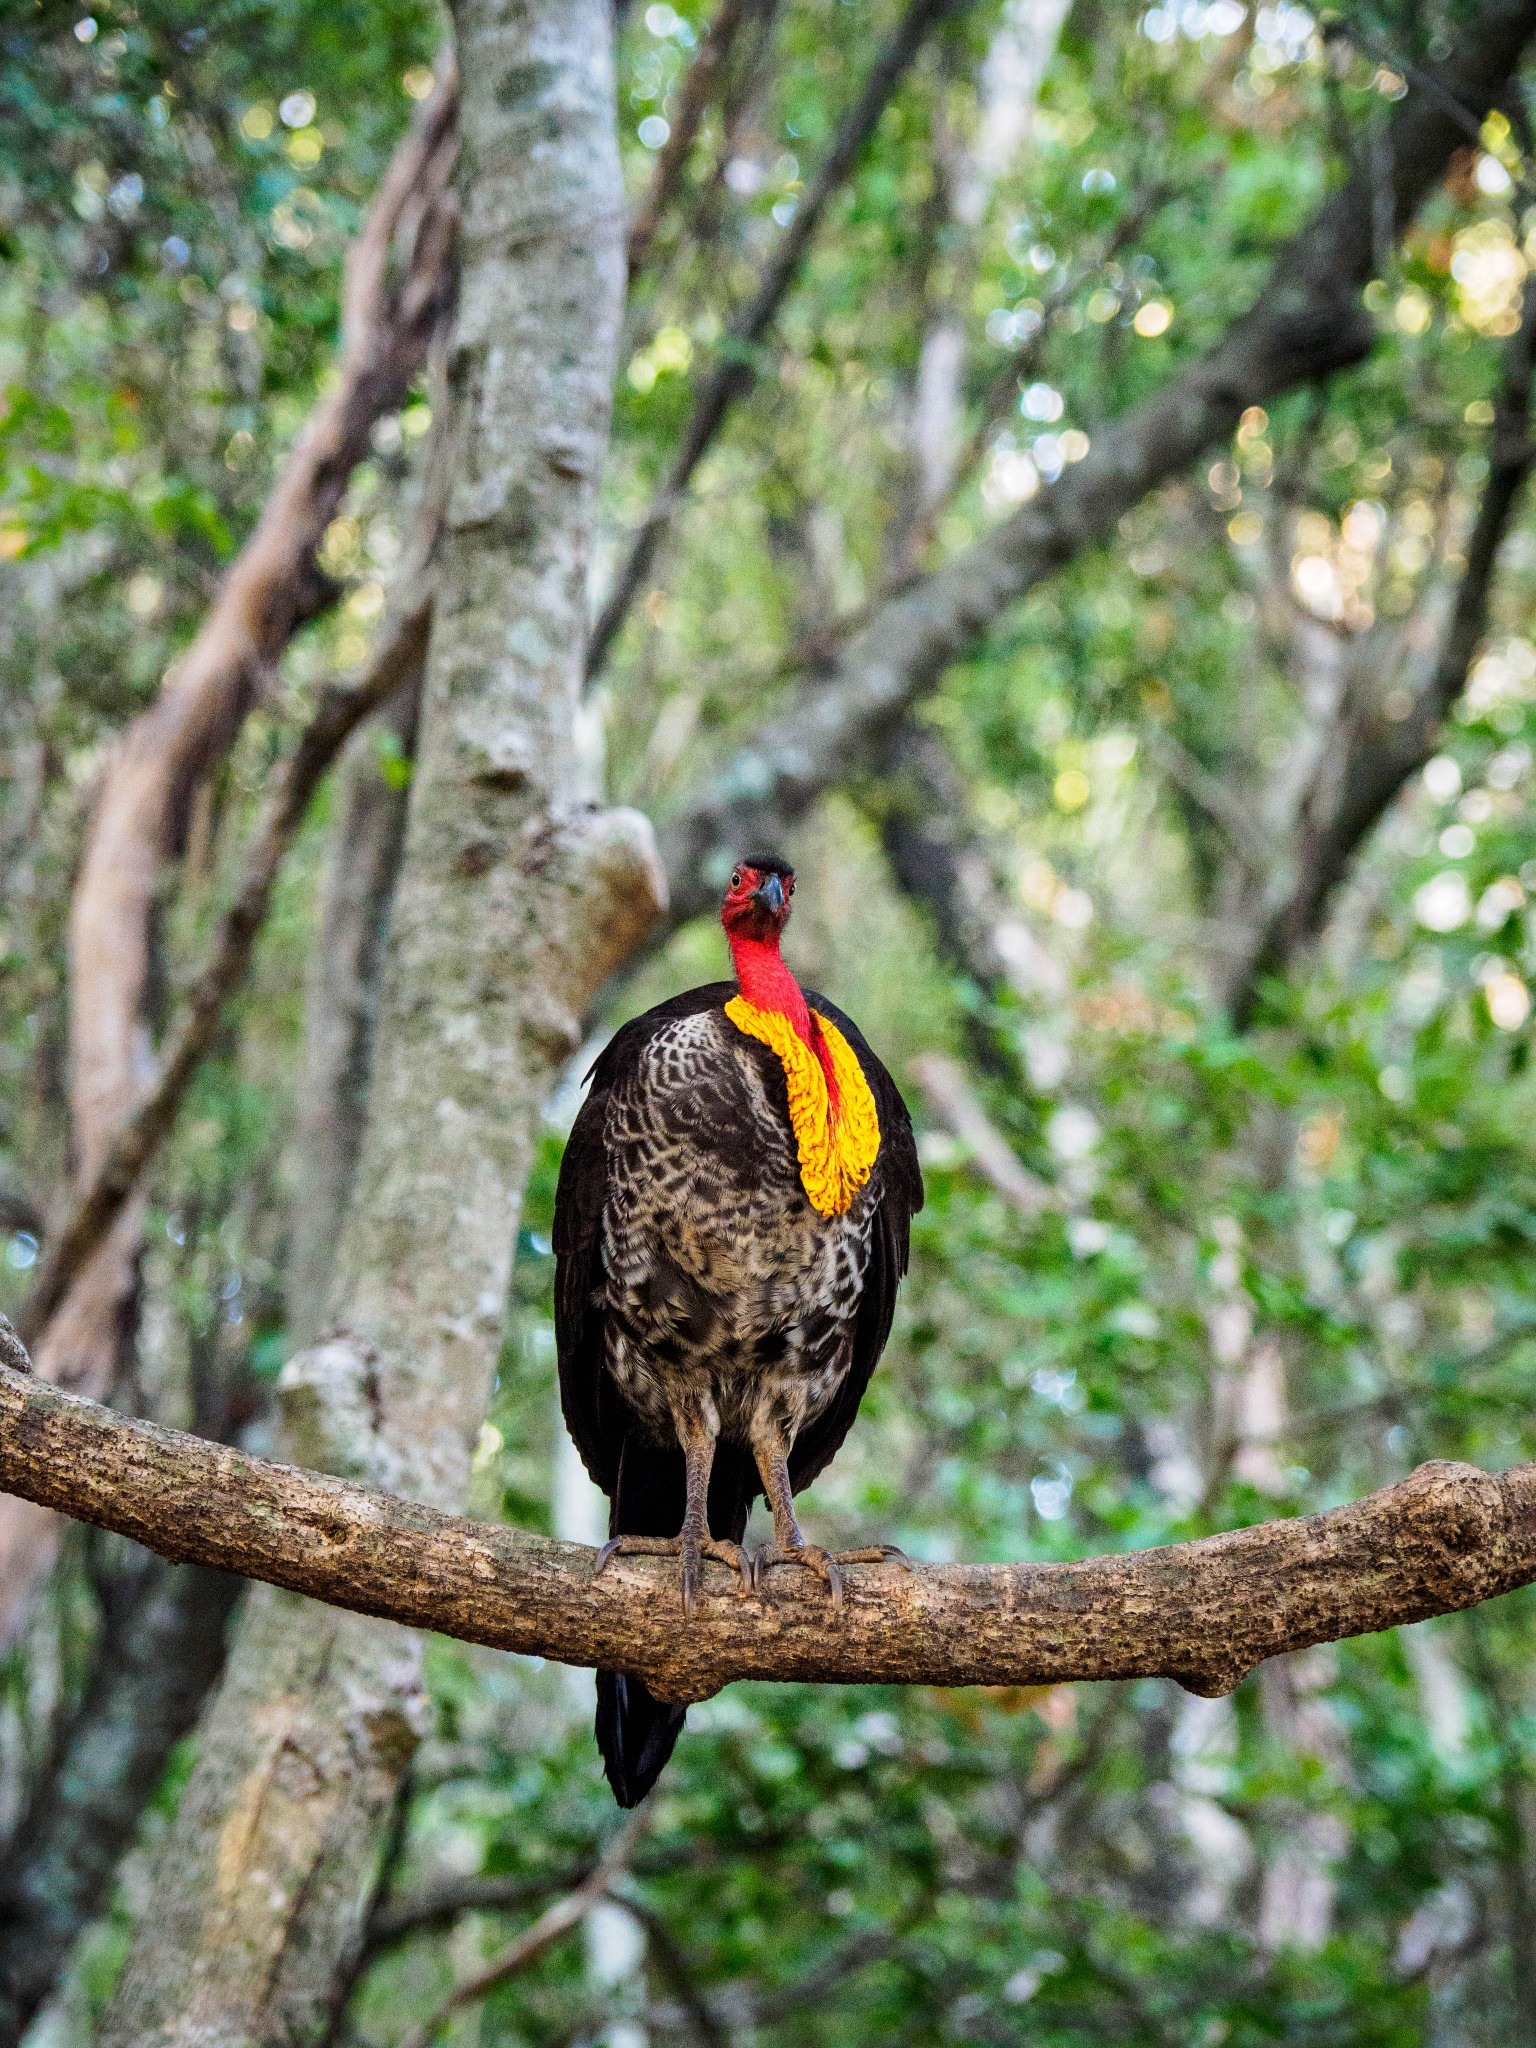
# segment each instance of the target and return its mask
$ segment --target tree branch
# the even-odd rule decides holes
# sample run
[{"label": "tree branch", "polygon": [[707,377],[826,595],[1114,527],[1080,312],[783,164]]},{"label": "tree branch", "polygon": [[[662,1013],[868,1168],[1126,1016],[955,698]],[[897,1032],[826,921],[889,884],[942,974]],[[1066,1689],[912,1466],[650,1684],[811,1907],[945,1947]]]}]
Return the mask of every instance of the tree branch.
[{"label": "tree branch", "polygon": [[568,1932],[574,1929],[603,1897],[622,1869],[634,1844],[651,1819],[651,1810],[643,1804],[618,1830],[590,1872],[570,1893],[552,1903],[529,1928],[485,1967],[452,1991],[426,2020],[405,2035],[399,2048],[427,2048],[453,2014],[465,2005],[478,2001],[529,1967]]},{"label": "tree branch", "polygon": [[[361,1966],[365,1967],[384,1953],[421,1933],[441,1932],[469,1913],[506,1914],[578,1886],[590,1872],[597,1857],[595,1852],[563,1867],[533,1874],[445,1878],[400,1891],[383,1890],[368,1922],[360,1952]],[[630,1875],[647,1878],[668,1874],[691,1860],[692,1849],[679,1854],[675,1849],[654,1854],[642,1865],[632,1861]]]},{"label": "tree branch", "polygon": [[688,1960],[664,1916],[633,1896],[627,1889],[615,1889],[611,1883],[606,1896],[622,1908],[644,1933],[655,1970],[670,1985],[686,2029],[699,2048],[730,2048],[730,2036],[698,1986]]},{"label": "tree branch", "polygon": [[1249,951],[1234,963],[1227,1008],[1240,1029],[1253,1019],[1264,976],[1280,973],[1321,930],[1329,904],[1360,846],[1412,775],[1425,765],[1439,743],[1443,722],[1466,685],[1468,671],[1487,627],[1494,571],[1536,454],[1530,438],[1532,380],[1536,370],[1536,279],[1525,286],[1521,323],[1504,353],[1489,443],[1489,471],[1466,548],[1466,560],[1446,622],[1406,719],[1389,721],[1378,690],[1364,692],[1344,706],[1329,773],[1311,782],[1299,828],[1300,867],[1290,891],[1258,930]]},{"label": "tree branch", "polygon": [[630,288],[646,265],[657,231],[681,183],[689,155],[697,137],[717,76],[729,57],[739,26],[757,0],[721,0],[699,51],[683,80],[667,141],[657,158],[651,185],[632,222],[626,247]]},{"label": "tree branch", "polygon": [[852,1568],[842,1619],[780,1574],[754,1595],[710,1578],[691,1628],[678,1628],[675,1574],[647,1560],[616,1560],[599,1576],[593,1550],[445,1514],[421,1504],[126,1417],[0,1366],[0,1486],[53,1509],[122,1533],[165,1556],[243,1574],[343,1608],[510,1650],[633,1672],[663,1699],[702,1700],[735,1679],[1009,1685],[1166,1675],[1204,1697],[1227,1693],[1264,1658],[1461,1609],[1536,1580],[1536,1463],[1493,1476],[1461,1463],[1435,1462],[1351,1506],[1177,1545],[1069,1564]]},{"label": "tree branch", "polygon": [[849,177],[896,89],[932,28],[967,0],[911,0],[906,15],[874,63],[858,101],[847,116],[813,185],[801,200],[751,301],[730,324],[715,368],[699,394],[667,478],[646,513],[593,628],[585,663],[589,683],[601,671],[694,473],[735,401],[751,389],[757,378],[756,351],[781,308],[829,202]]},{"label": "tree branch", "polygon": [[[663,834],[676,918],[699,914],[714,892],[718,854],[748,840],[771,841],[833,786],[867,761],[918,700],[937,686],[947,667],[1035,585],[1111,534],[1125,512],[1235,427],[1244,408],[1323,379],[1363,359],[1374,333],[1357,295],[1372,274],[1376,248],[1377,180],[1359,168],[1279,254],[1255,306],[1235,320],[1216,344],[1157,393],[1097,433],[1089,454],[984,538],[894,595],[844,645],[789,716],[780,705]],[[1536,0],[1488,0],[1436,76],[1441,94],[1476,112],[1495,104],[1536,28]],[[1436,98],[1414,91],[1398,105],[1391,123],[1391,223],[1399,233],[1437,182],[1462,140],[1460,127]]]},{"label": "tree branch", "polygon": [[919,1056],[911,1065],[925,1098],[939,1122],[968,1148],[977,1171],[1025,1222],[1035,1223],[1043,1211],[1062,1206],[1059,1192],[1024,1166],[1001,1131],[989,1118],[960,1064],[943,1054],[932,1052]]},{"label": "tree branch", "polygon": [[1267,872],[1274,858],[1274,850],[1267,842],[1260,821],[1239,793],[1207,769],[1176,735],[1149,721],[1141,726],[1139,736],[1149,758],[1219,830],[1243,867],[1254,876]]},{"label": "tree branch", "polygon": [[19,1321],[22,1338],[31,1344],[45,1330],[75,1278],[102,1241],[170,1131],[195,1074],[212,1043],[227,1002],[242,983],[285,856],[298,833],[316,788],[350,734],[425,660],[431,600],[418,593],[356,684],[326,684],[254,837],[241,888],[222,918],[207,960],[186,992],[182,1013],[164,1048],[156,1081],[117,1130],[93,1177],[75,1192],[69,1213],[53,1233]]}]

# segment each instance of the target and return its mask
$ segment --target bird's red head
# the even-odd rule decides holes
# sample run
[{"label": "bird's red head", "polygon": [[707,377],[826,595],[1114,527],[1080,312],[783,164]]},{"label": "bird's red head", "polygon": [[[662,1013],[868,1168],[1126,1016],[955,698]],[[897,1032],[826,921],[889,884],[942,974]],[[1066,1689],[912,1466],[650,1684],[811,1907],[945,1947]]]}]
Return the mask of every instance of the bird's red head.
[{"label": "bird's red head", "polygon": [[788,921],[795,884],[794,872],[787,862],[774,855],[756,854],[743,856],[733,868],[722,905],[721,922],[731,941],[776,942]]}]

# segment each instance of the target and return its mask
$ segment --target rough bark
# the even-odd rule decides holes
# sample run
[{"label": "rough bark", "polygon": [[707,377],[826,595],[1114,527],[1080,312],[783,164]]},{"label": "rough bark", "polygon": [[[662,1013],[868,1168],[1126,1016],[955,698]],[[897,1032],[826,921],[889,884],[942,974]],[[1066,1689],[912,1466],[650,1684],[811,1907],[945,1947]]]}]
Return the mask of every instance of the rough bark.
[{"label": "rough bark", "polygon": [[[170,671],[159,699],[125,734],[98,792],[72,907],[69,935],[72,1141],[77,1184],[87,1188],[99,1174],[122,1119],[131,1112],[153,1071],[145,1018],[153,902],[163,862],[175,849],[193,793],[221,756],[292,634],[329,595],[314,555],[379,416],[400,401],[420,367],[449,288],[453,218],[445,187],[453,153],[454,88],[446,77],[391,165],[346,268],[338,380],[315,409],[265,509],[186,656]],[[38,1369],[61,1382],[101,1394],[110,1383],[134,1296],[143,1204],[129,1200],[64,1299],[38,1356]],[[0,1642],[16,1626],[31,1588],[52,1560],[56,1533],[48,1519],[8,1503],[0,1512]],[[403,278],[394,274],[391,251],[403,239],[410,254]]]},{"label": "rough bark", "polygon": [[185,1565],[153,1568],[143,1593],[104,1648],[91,1683],[14,1832],[17,1848],[0,1875],[0,2048],[14,2048],[56,1983],[77,1936],[102,1909],[119,1863],[176,1742],[190,1730],[223,1662],[225,1626],[241,1587],[238,1578]]},{"label": "rough bark", "polygon": [[[946,668],[1035,585],[1111,534],[1124,513],[1235,428],[1244,409],[1328,377],[1367,355],[1374,331],[1358,295],[1373,273],[1383,227],[1400,234],[1465,140],[1456,108],[1478,118],[1499,101],[1536,27],[1534,0],[1491,0],[1466,22],[1458,49],[1434,75],[1437,92],[1411,91],[1394,113],[1387,139],[1279,253],[1260,297],[1203,356],[1147,400],[1097,433],[1090,453],[987,536],[884,601],[835,653],[789,714],[779,705],[662,835],[676,918],[698,915],[716,889],[719,860],[742,842],[775,840],[829,788],[869,763],[916,701],[937,687]],[[1379,189],[1383,162],[1390,162],[1389,189]]]},{"label": "rough bark", "polygon": [[239,1572],[347,1608],[509,1650],[638,1673],[659,1697],[698,1701],[738,1678],[854,1683],[1030,1685],[1163,1674],[1204,1697],[1225,1694],[1265,1658],[1454,1611],[1536,1580],[1536,1464],[1492,1476],[1466,1464],[1432,1461],[1394,1485],[1340,1509],[1160,1548],[1068,1564],[852,1568],[842,1617],[798,1574],[770,1573],[762,1593],[744,1593],[726,1570],[710,1574],[690,1628],[679,1628],[676,1569],[663,1560],[616,1559],[599,1575],[594,1550],[466,1520],[353,1482],[261,1461],[233,1449],[125,1417],[8,1369],[0,1369],[0,1483],[171,1556]]},{"label": "rough bark", "polygon": [[[367,1125],[330,1293],[328,1341],[290,1362],[282,1380],[287,1444],[296,1456],[446,1508],[458,1504],[492,1382],[520,1196],[542,1102],[578,1038],[582,1008],[658,911],[662,884],[647,825],[632,813],[599,814],[581,800],[573,727],[585,626],[585,582],[596,486],[605,450],[624,273],[623,224],[612,93],[611,15],[603,0],[463,0],[456,10],[462,82],[460,313],[449,361],[451,480],[403,862],[393,913]],[[411,1633],[265,1591],[250,1601],[157,1877],[155,1914],[140,1929],[99,2036],[103,2048],[143,2043],[290,2043],[319,2035],[359,1935],[380,1835],[423,1722],[418,1645]]]}]

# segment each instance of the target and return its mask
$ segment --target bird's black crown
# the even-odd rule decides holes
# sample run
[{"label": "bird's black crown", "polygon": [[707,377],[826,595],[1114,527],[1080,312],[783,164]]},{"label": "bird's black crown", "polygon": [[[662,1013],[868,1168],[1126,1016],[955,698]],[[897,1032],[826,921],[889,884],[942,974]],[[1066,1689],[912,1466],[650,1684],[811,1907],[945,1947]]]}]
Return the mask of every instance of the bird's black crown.
[{"label": "bird's black crown", "polygon": [[748,853],[741,856],[739,865],[753,869],[764,874],[774,874],[785,880],[792,878],[794,874],[793,866],[779,855],[768,853]]}]

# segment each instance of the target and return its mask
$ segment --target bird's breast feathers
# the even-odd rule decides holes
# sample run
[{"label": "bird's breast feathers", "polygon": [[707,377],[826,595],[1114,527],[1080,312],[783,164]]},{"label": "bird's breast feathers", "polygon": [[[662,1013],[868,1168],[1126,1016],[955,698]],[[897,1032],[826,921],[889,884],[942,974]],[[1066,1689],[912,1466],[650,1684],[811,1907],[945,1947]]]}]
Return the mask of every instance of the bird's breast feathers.
[{"label": "bird's breast feathers", "polygon": [[[802,1076],[799,1127],[793,1110],[795,1079],[771,1044],[741,1028],[721,1007],[671,1021],[648,1040],[628,1077],[612,1091],[606,1128],[609,1179],[605,1227],[611,1273],[637,1259],[648,1265],[658,1250],[751,1317],[769,1306],[775,1322],[825,1290],[830,1299],[861,1274],[867,1253],[879,1132],[872,1100],[861,1120],[857,1104],[869,1092],[851,1049],[838,1040],[855,1073],[842,1083],[840,1107],[854,1105],[853,1117],[830,1118],[826,1084],[814,1055],[805,1055],[813,1073]],[[851,1129],[864,1143],[849,1163],[840,1150]],[[809,1169],[828,1206],[816,1201],[807,1175]]]},{"label": "bird's breast feathers", "polygon": [[790,1118],[797,1146],[801,1181],[811,1205],[824,1217],[845,1215],[872,1172],[880,1147],[880,1127],[874,1098],[856,1055],[832,1021],[814,1012],[830,1060],[832,1088],[822,1061],[781,1012],[763,1009],[739,995],[725,1003],[725,1015],[738,1030],[768,1046],[784,1067]]}]

